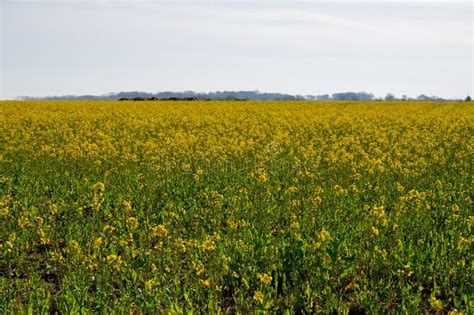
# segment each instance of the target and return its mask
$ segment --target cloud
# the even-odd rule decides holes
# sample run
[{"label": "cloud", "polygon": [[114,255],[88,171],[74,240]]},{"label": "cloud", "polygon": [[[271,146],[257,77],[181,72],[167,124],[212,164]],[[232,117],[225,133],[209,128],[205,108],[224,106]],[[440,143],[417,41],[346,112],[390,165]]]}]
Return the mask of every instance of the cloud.
[{"label": "cloud", "polygon": [[[447,9],[453,9],[453,4],[445,4],[440,8],[433,8],[433,2],[428,6],[414,7],[413,3],[402,6],[384,5],[379,3],[371,5],[365,4],[367,12],[361,9],[361,5],[348,7],[341,6],[333,7],[325,5],[291,5],[279,3],[269,6],[265,6],[257,4],[246,6],[241,5],[237,2],[229,5],[201,6],[195,4],[188,7],[183,7],[174,3],[174,8],[190,17],[199,16],[206,19],[210,23],[229,25],[251,25],[257,34],[260,30],[268,36],[274,35],[281,38],[286,36],[297,37],[299,33],[308,36],[310,32],[319,33],[318,38],[325,38],[344,37],[346,42],[365,40],[370,41],[378,40],[390,42],[410,43],[431,42],[449,44],[470,41],[472,34],[472,28],[469,24],[472,15],[472,8],[465,3],[451,12]],[[422,14],[428,11],[435,11],[438,15]],[[441,19],[438,12],[444,12]],[[353,11],[359,11],[358,15]]]}]

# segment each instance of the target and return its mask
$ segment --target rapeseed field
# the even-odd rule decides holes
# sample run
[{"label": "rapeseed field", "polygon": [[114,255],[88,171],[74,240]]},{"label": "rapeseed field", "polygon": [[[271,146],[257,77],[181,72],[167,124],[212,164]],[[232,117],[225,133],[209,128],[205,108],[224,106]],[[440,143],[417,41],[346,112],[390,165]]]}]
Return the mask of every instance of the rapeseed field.
[{"label": "rapeseed field", "polygon": [[474,106],[468,103],[402,102],[205,102],[3,101],[0,105],[0,313],[220,313],[329,313],[333,312],[473,314],[474,310],[473,294],[474,232]]}]

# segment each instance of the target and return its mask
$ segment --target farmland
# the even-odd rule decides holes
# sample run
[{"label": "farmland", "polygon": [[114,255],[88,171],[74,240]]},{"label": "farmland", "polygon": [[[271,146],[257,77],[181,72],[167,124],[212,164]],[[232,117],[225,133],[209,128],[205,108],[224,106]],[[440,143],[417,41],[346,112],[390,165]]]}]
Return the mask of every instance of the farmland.
[{"label": "farmland", "polygon": [[473,313],[474,149],[474,106],[468,103],[402,102],[186,102],[2,101],[0,107],[0,312],[116,312],[181,313],[193,310],[204,313],[229,312],[330,312]]}]

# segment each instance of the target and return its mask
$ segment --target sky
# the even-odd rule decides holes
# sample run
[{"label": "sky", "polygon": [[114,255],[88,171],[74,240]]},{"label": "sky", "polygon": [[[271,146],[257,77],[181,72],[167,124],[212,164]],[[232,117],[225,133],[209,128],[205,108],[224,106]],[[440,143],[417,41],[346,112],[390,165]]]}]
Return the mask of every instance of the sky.
[{"label": "sky", "polygon": [[414,97],[421,94],[452,98],[463,98],[473,94],[473,5],[471,1],[317,1],[279,0],[268,1],[208,0],[140,1],[124,0],[1,0],[0,99],[11,99],[21,96],[103,94],[122,91],[143,91],[148,92],[193,90],[199,92],[231,90],[254,90],[305,95],[329,94],[350,91],[366,91],[382,97],[389,93]]}]

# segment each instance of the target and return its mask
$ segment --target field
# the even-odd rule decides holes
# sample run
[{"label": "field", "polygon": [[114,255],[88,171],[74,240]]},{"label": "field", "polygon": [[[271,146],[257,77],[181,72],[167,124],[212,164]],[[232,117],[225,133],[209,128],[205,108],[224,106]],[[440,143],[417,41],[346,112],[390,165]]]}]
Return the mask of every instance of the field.
[{"label": "field", "polygon": [[183,313],[251,312],[262,311],[288,313],[368,312],[373,313],[473,313],[474,209],[474,106],[467,103],[399,102],[90,102],[5,101],[0,104],[0,312],[64,313],[86,312]]}]

